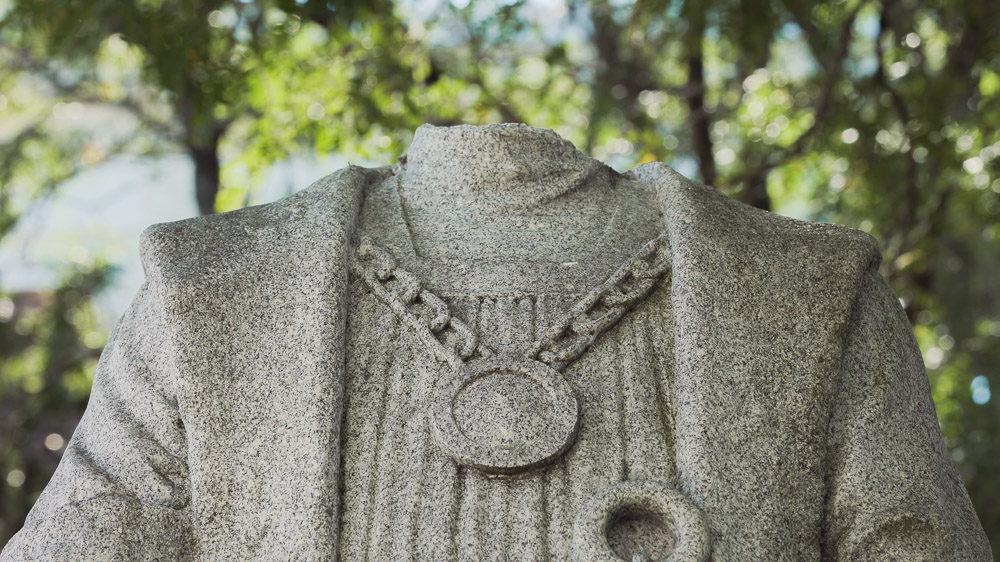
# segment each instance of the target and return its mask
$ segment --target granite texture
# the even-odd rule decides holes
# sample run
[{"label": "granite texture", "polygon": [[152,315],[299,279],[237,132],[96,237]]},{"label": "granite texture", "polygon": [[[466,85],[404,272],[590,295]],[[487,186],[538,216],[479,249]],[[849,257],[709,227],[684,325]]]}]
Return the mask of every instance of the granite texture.
[{"label": "granite texture", "polygon": [[[389,168],[348,167],[277,203],[149,227],[139,243],[147,280],[113,333],[98,367],[91,402],[52,480],[0,560],[617,560],[991,560],[989,545],[941,438],[919,350],[895,296],[878,274],[879,250],[871,236],[843,226],[796,221],[747,207],[656,162],[619,175],[547,130],[507,124],[481,127],[419,127],[406,158]],[[547,432],[558,435],[544,460],[504,457]],[[660,272],[656,261],[632,262],[639,248],[659,237],[669,258]],[[573,401],[579,417],[573,432],[566,429]]]}]

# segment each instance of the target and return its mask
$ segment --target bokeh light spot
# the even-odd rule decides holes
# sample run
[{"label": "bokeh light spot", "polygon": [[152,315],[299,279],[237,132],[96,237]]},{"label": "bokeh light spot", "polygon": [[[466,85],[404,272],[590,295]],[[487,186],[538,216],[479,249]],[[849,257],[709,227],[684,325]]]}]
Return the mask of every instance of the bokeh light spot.
[{"label": "bokeh light spot", "polygon": [[16,469],[11,471],[7,474],[6,481],[9,486],[17,488],[23,485],[25,481],[25,475],[23,471]]},{"label": "bokeh light spot", "polygon": [[983,166],[984,164],[981,158],[977,156],[968,159],[963,162],[963,167],[968,173],[973,174],[977,174],[983,170]]},{"label": "bokeh light spot", "polygon": [[51,451],[56,451],[60,450],[64,446],[65,442],[64,438],[60,434],[52,433],[45,437],[44,443],[45,447]]},{"label": "bokeh light spot", "polygon": [[991,398],[991,392],[988,379],[984,375],[979,375],[973,379],[970,385],[970,389],[972,393],[972,401],[978,405],[985,405]]},{"label": "bokeh light spot", "polygon": [[325,115],[325,110],[324,106],[318,103],[312,103],[308,108],[306,113],[309,118],[313,120],[318,120],[322,119]]}]

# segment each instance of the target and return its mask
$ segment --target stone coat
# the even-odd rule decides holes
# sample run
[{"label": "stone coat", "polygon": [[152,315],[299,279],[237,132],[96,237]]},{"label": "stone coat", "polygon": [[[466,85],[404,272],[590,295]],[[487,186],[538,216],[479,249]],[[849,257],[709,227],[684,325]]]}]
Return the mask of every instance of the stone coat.
[{"label": "stone coat", "polygon": [[[100,362],[90,403],[54,477],[0,560],[330,560],[336,556],[343,387],[346,265],[364,189],[391,176],[392,169],[349,167],[326,177],[308,189],[273,204],[149,227],[140,239],[146,282],[115,330]],[[712,535],[712,560],[990,560],[989,545],[940,433],[920,352],[896,297],[877,273],[880,255],[872,237],[847,227],[792,220],[748,207],[653,162],[627,174],[654,189],[665,213],[673,261],[671,298],[675,338],[676,461],[681,491],[703,509]]]}]

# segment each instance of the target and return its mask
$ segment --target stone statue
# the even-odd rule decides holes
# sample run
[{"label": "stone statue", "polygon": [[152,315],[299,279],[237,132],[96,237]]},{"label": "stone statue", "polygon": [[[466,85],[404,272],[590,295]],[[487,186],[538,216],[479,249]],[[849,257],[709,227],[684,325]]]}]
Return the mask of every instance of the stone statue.
[{"label": "stone statue", "polygon": [[111,337],[98,368],[90,404],[50,484],[0,559],[13,560],[672,560],[990,560],[989,544],[942,441],[921,356],[898,301],[876,270],[881,256],[872,237],[847,227],[796,221],[745,206],[654,162],[620,175],[548,130],[505,124],[418,128],[407,154],[393,168],[346,168],[277,203],[150,227],[140,239],[146,281]]}]

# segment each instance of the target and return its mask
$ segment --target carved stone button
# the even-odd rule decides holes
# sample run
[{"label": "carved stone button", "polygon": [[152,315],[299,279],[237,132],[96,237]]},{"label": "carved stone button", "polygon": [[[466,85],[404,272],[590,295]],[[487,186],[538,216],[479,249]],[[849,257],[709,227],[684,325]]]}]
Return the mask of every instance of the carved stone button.
[{"label": "carved stone button", "polygon": [[701,511],[692,501],[668,484],[650,480],[631,480],[610,486],[595,494],[583,507],[575,520],[573,543],[576,559],[585,562],[604,562],[664,560],[670,562],[703,562],[709,560],[710,540],[706,523]]},{"label": "carved stone button", "polygon": [[439,377],[432,395],[430,418],[432,433],[437,444],[461,464],[494,474],[512,474],[549,463],[569,449],[576,437],[579,427],[579,408],[573,390],[562,374],[542,362],[509,357],[488,357],[474,360],[463,365],[455,374]]}]

